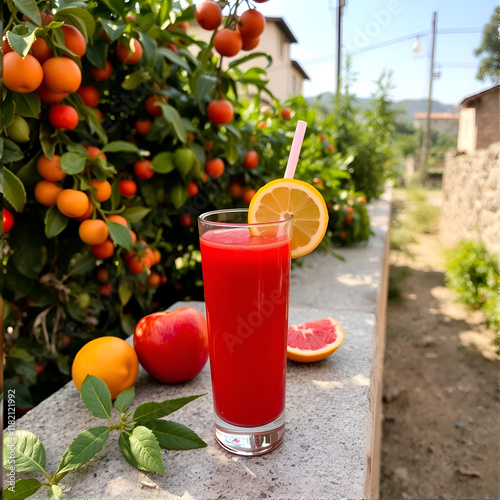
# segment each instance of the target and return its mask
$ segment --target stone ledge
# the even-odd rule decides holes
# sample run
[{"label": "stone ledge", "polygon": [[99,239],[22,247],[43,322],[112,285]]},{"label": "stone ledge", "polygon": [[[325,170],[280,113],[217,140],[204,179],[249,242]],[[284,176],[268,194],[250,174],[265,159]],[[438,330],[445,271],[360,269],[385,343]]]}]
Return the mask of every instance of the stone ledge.
[{"label": "stone ledge", "polygon": [[[64,498],[193,498],[199,500],[211,498],[301,498],[378,498],[378,479],[380,436],[382,364],[384,345],[386,292],[390,214],[390,188],[380,200],[368,206],[375,235],[366,246],[338,250],[347,260],[342,262],[332,256],[317,252],[305,258],[303,268],[295,269],[292,281],[290,323],[298,323],[331,315],[343,326],[346,336],[343,346],[327,359],[310,365],[288,362],[286,435],[283,444],[270,454],[252,458],[236,457],[226,452],[215,443],[209,365],[191,382],[170,386],[157,383],[141,369],[137,382],[134,407],[147,400],[158,400],[208,392],[207,396],[196,400],[172,415],[172,419],[188,425],[208,443],[207,448],[187,451],[163,451],[166,473],[164,477],[135,470],[125,461],[118,447],[116,435],[112,435],[100,454],[82,469],[67,476],[62,483],[70,488]],[[47,448],[47,469],[55,469],[60,456],[74,437],[86,428],[101,425],[103,421],[90,415],[81,403],[78,390],[70,383],[17,421],[16,428],[30,430],[41,438]],[[177,303],[172,308],[188,305],[204,310],[204,303]]]}]

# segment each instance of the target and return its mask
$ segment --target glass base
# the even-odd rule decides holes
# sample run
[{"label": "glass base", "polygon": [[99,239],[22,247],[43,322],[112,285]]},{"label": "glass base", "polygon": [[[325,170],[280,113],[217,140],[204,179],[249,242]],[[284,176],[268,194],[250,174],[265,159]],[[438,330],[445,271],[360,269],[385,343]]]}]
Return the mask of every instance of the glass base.
[{"label": "glass base", "polygon": [[265,425],[256,427],[244,427],[232,425],[215,415],[215,433],[218,443],[226,450],[237,455],[246,456],[258,456],[270,452],[279,446],[284,438],[285,430],[285,413],[283,412],[277,419]]}]

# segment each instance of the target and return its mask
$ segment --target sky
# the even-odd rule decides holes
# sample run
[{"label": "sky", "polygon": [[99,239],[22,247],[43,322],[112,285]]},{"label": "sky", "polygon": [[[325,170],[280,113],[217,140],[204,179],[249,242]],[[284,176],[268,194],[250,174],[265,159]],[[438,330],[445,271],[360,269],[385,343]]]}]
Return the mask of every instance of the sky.
[{"label": "sky", "polygon": [[[435,61],[435,72],[440,75],[433,80],[433,99],[449,104],[457,105],[464,97],[491,86],[489,81],[483,82],[475,79],[480,58],[474,55],[474,51],[480,44],[484,25],[488,23],[499,0],[346,0],[343,18],[343,54],[351,53],[351,65],[356,79],[350,88],[358,97],[369,97],[377,89],[374,83],[384,71],[391,71],[393,88],[390,96],[395,100],[427,98],[429,85],[431,40],[430,32],[433,12],[437,12],[437,27]],[[335,92],[336,44],[336,0],[270,0],[256,6],[265,16],[282,16],[299,42],[291,45],[291,57],[299,62],[310,77],[304,84],[304,96],[313,96],[330,91]],[[413,53],[412,48],[415,38],[378,48],[370,46],[422,32],[420,39],[421,49],[419,53]],[[466,33],[456,31],[473,31]]]}]

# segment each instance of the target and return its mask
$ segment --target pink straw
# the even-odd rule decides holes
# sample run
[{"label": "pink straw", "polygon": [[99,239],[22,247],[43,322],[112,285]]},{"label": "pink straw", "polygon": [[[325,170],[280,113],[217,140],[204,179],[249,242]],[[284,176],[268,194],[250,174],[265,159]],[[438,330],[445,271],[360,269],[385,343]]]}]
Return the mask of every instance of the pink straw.
[{"label": "pink straw", "polygon": [[285,179],[292,179],[295,173],[302,144],[307,126],[307,122],[300,120],[298,120],[294,136],[291,147],[290,153],[287,164],[286,169],[284,176]]}]

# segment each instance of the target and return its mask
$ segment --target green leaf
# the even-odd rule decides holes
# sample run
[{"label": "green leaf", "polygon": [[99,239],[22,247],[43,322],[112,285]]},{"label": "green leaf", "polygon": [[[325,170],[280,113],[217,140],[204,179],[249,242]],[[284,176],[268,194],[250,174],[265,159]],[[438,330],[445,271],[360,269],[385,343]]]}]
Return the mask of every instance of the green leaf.
[{"label": "green leaf", "polygon": [[35,0],[13,0],[13,3],[20,12],[25,15],[32,21],[39,26],[43,25],[42,24],[40,13],[37,4]]},{"label": "green leaf", "polygon": [[[4,468],[14,465],[16,473],[23,472],[40,472],[45,475],[46,457],[45,450],[43,445],[39,438],[31,432],[26,430],[17,430],[13,432],[7,432],[3,440],[3,462]],[[9,458],[12,459],[11,451],[14,450],[14,464],[9,464]]]},{"label": "green leaf", "polygon": [[133,386],[121,392],[117,397],[115,401],[115,409],[120,413],[125,412],[130,405],[133,400],[135,396],[135,390],[134,386]]},{"label": "green leaf", "polygon": [[62,494],[63,492],[61,487],[55,484],[50,487],[50,492],[49,490],[48,498],[59,498]]},{"label": "green leaf", "polygon": [[[134,334],[135,329],[137,322],[132,315],[128,314],[120,314],[120,325],[124,333],[128,336],[130,336]],[[143,310],[145,310],[144,307]]]},{"label": "green leaf", "polygon": [[132,238],[130,230],[126,227],[122,225],[112,221],[106,220],[108,226],[110,238],[118,245],[130,250],[133,244]]},{"label": "green leaf", "polygon": [[161,475],[165,474],[161,451],[159,444],[151,430],[143,426],[137,426],[132,431],[132,433],[129,439],[131,454],[137,462],[137,467],[138,469],[157,473]]},{"label": "green leaf", "polygon": [[3,103],[3,110],[2,108],[3,113],[2,117],[4,122],[2,123],[3,127],[7,128],[13,121],[15,113],[15,103],[11,95],[9,93],[5,99]]},{"label": "green leaf", "polygon": [[16,26],[11,30],[7,32],[7,36],[9,44],[14,50],[17,53],[24,58],[28,54],[30,50],[32,45],[36,39],[35,31],[35,27],[30,28],[27,24],[20,24]]},{"label": "green leaf", "polygon": [[170,197],[171,201],[176,209],[180,208],[188,199],[188,194],[185,186],[181,183],[176,183],[178,184],[173,185],[170,191]]},{"label": "green leaf", "polygon": [[57,474],[76,470],[88,462],[102,449],[108,438],[110,431],[108,426],[100,426],[83,431],[77,436],[72,441],[62,456],[61,461],[57,470]]},{"label": "green leaf", "polygon": [[177,450],[195,449],[198,448],[206,447],[207,445],[196,433],[184,425],[175,422],[163,420],[154,420],[156,421],[147,422],[145,425],[152,430],[162,448]]},{"label": "green leaf", "polygon": [[108,141],[108,137],[103,128],[101,122],[97,117],[91,108],[84,106],[80,106],[79,111],[83,117],[83,121],[87,122],[88,125],[92,134],[96,134],[99,139],[101,143],[106,144]]},{"label": "green leaf", "polygon": [[109,43],[103,38],[99,38],[91,44],[87,45],[85,56],[92,66],[99,68],[104,69],[106,60],[107,60],[109,48]]},{"label": "green leaf", "polygon": [[82,34],[87,42],[94,35],[95,29],[95,22],[93,16],[85,9],[78,7],[70,6],[58,10],[54,16],[54,21],[63,21],[68,24],[75,26]]},{"label": "green leaf", "polygon": [[122,214],[125,219],[132,224],[136,223],[142,220],[147,216],[151,209],[143,206],[136,206],[128,209]]},{"label": "green leaf", "polygon": [[139,148],[135,145],[129,142],[125,141],[112,141],[104,146],[102,149],[103,152],[125,152],[141,154]]},{"label": "green leaf", "polygon": [[134,457],[131,450],[130,439],[128,435],[125,432],[121,432],[119,438],[119,446],[124,456],[129,463],[134,467],[138,469],[140,468],[138,462]]},{"label": "green leaf", "polygon": [[122,35],[126,28],[126,24],[119,24],[111,20],[100,18],[100,21],[103,28],[111,42],[115,41]]},{"label": "green leaf", "polygon": [[138,407],[136,409],[133,416],[133,420],[137,422],[142,422],[153,419],[158,419],[168,415],[176,411],[195,399],[205,395],[204,394],[165,400],[162,402],[147,402],[142,404]]},{"label": "green leaf", "polygon": [[165,174],[169,173],[175,169],[175,165],[173,161],[173,156],[171,152],[160,152],[153,157],[152,162],[152,166],[155,172],[157,172],[161,174]]},{"label": "green leaf", "polygon": [[81,391],[81,398],[86,408],[96,417],[109,419],[111,412],[111,395],[108,387],[102,380],[97,377],[91,375],[87,375],[81,386],[80,393]]},{"label": "green leaf", "polygon": [[20,115],[24,117],[34,118],[38,118],[41,110],[41,104],[40,99],[38,93],[35,91],[30,93],[16,93],[12,92],[11,95],[15,103],[16,109],[16,114]]},{"label": "green leaf", "polygon": [[196,79],[194,83],[194,95],[195,99],[200,101],[205,98],[206,94],[207,96],[215,86],[218,78],[204,74],[200,74]]},{"label": "green leaf", "polygon": [[72,276],[83,276],[90,273],[95,267],[95,257],[88,246],[84,251],[74,254],[71,259],[69,263],[68,270],[68,274]]},{"label": "green leaf", "polygon": [[124,306],[128,303],[131,298],[133,294],[133,291],[131,286],[127,281],[123,280],[119,282],[118,291],[121,305]]},{"label": "green leaf", "polygon": [[144,83],[149,81],[151,77],[147,71],[140,69],[140,70],[127,74],[124,79],[121,85],[123,89],[128,90],[132,90],[138,87]]},{"label": "green leaf", "polygon": [[248,55],[238,59],[234,60],[229,64],[229,68],[233,68],[239,65],[248,61],[259,57],[263,57],[267,58],[268,62],[267,67],[271,66],[273,61],[272,57],[268,54],[264,52],[252,52],[252,53]]},{"label": "green leaf", "polygon": [[139,39],[143,47],[143,56],[142,58],[146,65],[150,66],[154,65],[156,59],[157,51],[157,43],[155,39],[149,36],[143,32],[139,32]]},{"label": "green leaf", "polygon": [[23,500],[27,498],[37,492],[42,485],[38,480],[34,479],[21,479],[16,481],[11,490],[8,486],[2,491],[2,498],[6,500]]},{"label": "green leaf", "polygon": [[119,179],[115,178],[112,183],[112,192],[110,200],[111,200],[111,209],[115,211],[118,207],[120,203],[121,199],[121,194],[119,186]]},{"label": "green leaf", "polygon": [[22,181],[14,174],[8,169],[5,166],[3,169],[3,193],[6,199],[12,206],[18,212],[22,211],[26,202],[26,193]]},{"label": "green leaf", "polygon": [[172,63],[176,64],[180,67],[184,69],[189,72],[191,72],[191,69],[185,60],[180,56],[168,48],[161,47],[157,49],[157,53],[162,55]]},{"label": "green leaf", "polygon": [[163,116],[167,122],[171,125],[177,137],[181,142],[186,143],[187,141],[187,134],[178,111],[173,107],[169,105],[164,103],[159,104],[161,107]]},{"label": "green leaf", "polygon": [[4,164],[13,162],[18,161],[24,158],[24,154],[19,146],[11,140],[5,137],[0,137],[1,145],[1,155]]},{"label": "green leaf", "polygon": [[69,175],[73,175],[81,173],[84,170],[87,157],[80,153],[74,152],[70,152],[62,154],[60,162],[61,169]]},{"label": "green leaf", "polygon": [[45,217],[45,233],[48,238],[52,238],[56,236],[62,232],[67,226],[69,219],[65,216],[58,210],[57,206],[52,206],[47,210]]},{"label": "green leaf", "polygon": [[50,158],[54,155],[56,143],[54,139],[53,131],[48,123],[42,121],[40,125],[39,137],[43,153],[46,157]]}]

